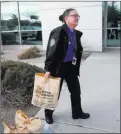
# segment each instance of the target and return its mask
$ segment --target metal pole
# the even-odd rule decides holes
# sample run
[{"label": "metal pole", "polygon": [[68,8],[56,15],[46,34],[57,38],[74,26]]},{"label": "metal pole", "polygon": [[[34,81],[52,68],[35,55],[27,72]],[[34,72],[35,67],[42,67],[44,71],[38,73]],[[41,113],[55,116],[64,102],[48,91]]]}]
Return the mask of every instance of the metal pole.
[{"label": "metal pole", "polygon": [[103,51],[107,46],[107,23],[108,19],[107,21],[108,17],[108,3],[109,2],[105,1],[104,6],[104,44]]},{"label": "metal pole", "polygon": [[19,28],[18,26],[19,30],[19,34],[20,40],[20,44],[22,47],[22,41],[20,29],[20,13],[19,6],[19,2],[17,0],[18,10],[18,24]]},{"label": "metal pole", "polygon": [[[1,20],[0,22],[0,42],[1,50],[3,48],[2,45],[2,38],[1,35],[2,37],[1,32]],[[1,19],[1,9],[0,11],[0,21]],[[1,0],[0,2],[0,10],[1,8]]]}]

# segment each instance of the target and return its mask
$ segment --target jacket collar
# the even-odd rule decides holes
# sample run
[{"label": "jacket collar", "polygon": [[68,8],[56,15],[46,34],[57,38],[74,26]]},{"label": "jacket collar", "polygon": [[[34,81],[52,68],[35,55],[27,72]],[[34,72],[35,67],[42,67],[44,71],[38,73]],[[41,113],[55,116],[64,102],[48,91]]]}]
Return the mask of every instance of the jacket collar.
[{"label": "jacket collar", "polygon": [[62,27],[62,28],[67,34],[67,24],[63,24]]},{"label": "jacket collar", "polygon": [[[78,35],[80,38],[83,34],[81,31],[75,30],[76,34],[77,37]],[[67,34],[67,24],[63,24],[62,27],[62,28]]]}]

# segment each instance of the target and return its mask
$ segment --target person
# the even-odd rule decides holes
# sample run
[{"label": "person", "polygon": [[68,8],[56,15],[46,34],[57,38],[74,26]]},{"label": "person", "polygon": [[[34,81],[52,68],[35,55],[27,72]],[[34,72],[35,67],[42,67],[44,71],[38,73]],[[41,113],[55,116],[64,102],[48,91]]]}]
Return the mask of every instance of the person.
[{"label": "person", "polygon": [[118,21],[119,20],[115,19],[113,27],[116,29],[114,29],[115,33],[115,39],[118,39]]},{"label": "person", "polygon": [[[49,38],[46,52],[45,67],[44,67],[46,71],[45,76],[47,78],[49,78],[51,76],[56,77],[60,77],[61,79],[60,88],[60,92],[64,79],[66,82],[70,93],[72,112],[72,118],[75,119],[79,119],[79,118],[83,119],[87,119],[91,116],[90,115],[89,113],[84,113],[82,109],[81,102],[81,98],[80,94],[81,94],[79,81],[78,79],[80,67],[81,60],[83,49],[82,45],[80,40],[83,33],[77,30],[75,30],[75,28],[78,24],[79,19],[80,17],[78,13],[75,9],[69,8],[70,9],[66,9],[63,14],[58,19],[64,23],[63,25],[56,28],[51,31]],[[54,110],[46,109],[45,110],[45,119],[48,124],[52,124],[53,122],[53,114]]]}]

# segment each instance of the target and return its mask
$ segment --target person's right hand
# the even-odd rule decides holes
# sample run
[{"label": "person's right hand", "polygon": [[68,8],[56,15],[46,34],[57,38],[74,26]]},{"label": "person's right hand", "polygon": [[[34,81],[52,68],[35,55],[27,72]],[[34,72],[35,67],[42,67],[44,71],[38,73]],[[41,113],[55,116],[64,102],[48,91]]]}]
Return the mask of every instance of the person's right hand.
[{"label": "person's right hand", "polygon": [[45,74],[45,78],[48,79],[50,76],[50,72],[46,72]]}]

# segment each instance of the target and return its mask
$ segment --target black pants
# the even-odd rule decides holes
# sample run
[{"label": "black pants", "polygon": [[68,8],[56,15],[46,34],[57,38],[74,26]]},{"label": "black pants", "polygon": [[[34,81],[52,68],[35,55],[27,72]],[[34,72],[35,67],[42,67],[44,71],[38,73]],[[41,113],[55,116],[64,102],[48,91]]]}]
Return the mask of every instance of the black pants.
[{"label": "black pants", "polygon": [[[72,62],[68,62],[66,63],[62,63],[61,67],[60,68],[59,75],[61,78],[60,91],[61,93],[62,83],[63,85],[63,80],[65,80],[67,84],[70,94],[71,102],[72,112],[72,116],[76,116],[80,114],[81,114],[82,110],[81,105],[81,99],[80,94],[81,94],[79,81],[78,78],[76,71],[76,69],[74,65],[72,65]],[[53,115],[51,114],[55,111],[53,110],[45,109],[45,114],[48,115]],[[60,97],[60,94],[59,95]]]}]

